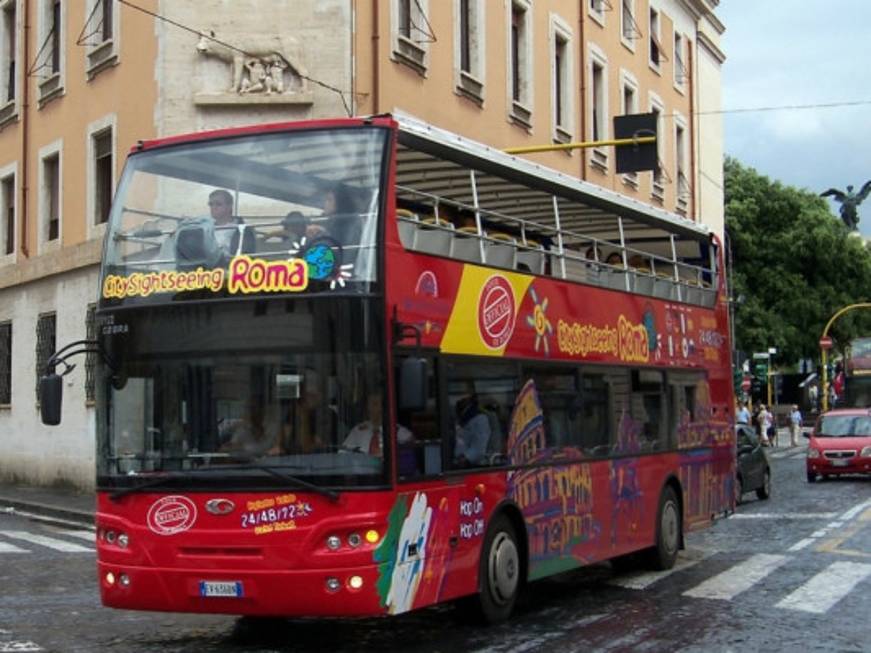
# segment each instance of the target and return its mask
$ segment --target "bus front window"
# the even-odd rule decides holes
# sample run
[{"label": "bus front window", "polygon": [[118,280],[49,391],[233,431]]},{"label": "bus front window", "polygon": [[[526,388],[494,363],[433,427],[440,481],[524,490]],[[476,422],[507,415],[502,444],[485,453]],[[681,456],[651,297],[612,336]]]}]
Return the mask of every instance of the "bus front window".
[{"label": "bus front window", "polygon": [[[375,330],[358,326],[365,321],[374,322],[367,301],[353,300],[338,304],[323,300],[278,300],[221,306],[220,312],[205,305],[167,308],[140,314],[127,333],[111,342],[118,370],[104,388],[107,412],[100,433],[100,484],[123,487],[123,479],[168,471],[183,476],[187,470],[194,485],[201,476],[192,471],[233,469],[235,473],[259,466],[277,468],[326,486],[371,485],[385,482],[384,448],[349,449],[343,445],[354,426],[370,418],[367,397],[380,393],[384,383]],[[259,482],[276,482],[262,474]]]},{"label": "bus front window", "polygon": [[228,296],[337,290],[366,293],[376,279],[375,250],[382,181],[388,131],[380,128],[345,128],[266,133],[192,142],[148,150],[130,156],[116,195],[110,220],[101,286],[103,307],[196,300]]}]

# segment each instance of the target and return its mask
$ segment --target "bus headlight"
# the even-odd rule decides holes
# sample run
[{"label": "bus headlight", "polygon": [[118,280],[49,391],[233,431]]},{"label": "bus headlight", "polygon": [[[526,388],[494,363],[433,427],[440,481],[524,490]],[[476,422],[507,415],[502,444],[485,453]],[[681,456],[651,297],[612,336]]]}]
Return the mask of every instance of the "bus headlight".
[{"label": "bus headlight", "polygon": [[329,577],[326,581],[326,588],[328,592],[333,593],[337,592],[341,587],[341,583],[338,578],[333,577]]},{"label": "bus headlight", "polygon": [[353,533],[348,536],[348,543],[352,548],[356,548],[360,546],[362,539],[359,533]]},{"label": "bus headlight", "polygon": [[338,550],[341,546],[341,540],[339,536],[335,535],[332,535],[327,538],[326,543],[327,548],[332,551]]}]

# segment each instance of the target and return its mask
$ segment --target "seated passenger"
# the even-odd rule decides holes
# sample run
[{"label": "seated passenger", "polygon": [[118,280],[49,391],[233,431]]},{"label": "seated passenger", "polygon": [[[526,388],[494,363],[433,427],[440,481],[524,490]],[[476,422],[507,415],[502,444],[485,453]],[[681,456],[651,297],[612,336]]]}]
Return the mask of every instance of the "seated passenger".
[{"label": "seated passenger", "polygon": [[[367,403],[367,412],[370,418],[355,425],[349,432],[342,445],[341,449],[381,456],[383,451],[382,432],[383,428],[382,411],[382,398],[380,393],[374,393],[369,396]],[[397,441],[401,444],[409,443],[413,439],[410,431],[401,425],[397,425]]]},{"label": "seated passenger", "polygon": [[[240,253],[250,253],[256,251],[256,241],[254,233],[244,225],[244,221],[239,216],[234,216],[233,205],[233,197],[229,191],[222,189],[216,189],[210,193],[208,201],[209,210],[215,226],[215,236],[225,255],[232,257]],[[243,240],[240,249],[240,238]],[[245,236],[240,236],[241,232]]]},{"label": "seated passenger", "polygon": [[485,463],[485,455],[491,434],[489,419],[479,408],[477,395],[469,394],[456,401],[456,440],[454,450],[455,463],[460,466],[471,465],[481,465]]}]

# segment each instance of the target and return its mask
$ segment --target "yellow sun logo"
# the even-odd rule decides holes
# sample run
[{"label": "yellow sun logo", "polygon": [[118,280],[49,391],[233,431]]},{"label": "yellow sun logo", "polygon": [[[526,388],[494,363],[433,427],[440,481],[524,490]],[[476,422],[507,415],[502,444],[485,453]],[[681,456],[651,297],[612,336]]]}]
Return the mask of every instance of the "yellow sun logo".
[{"label": "yellow sun logo", "polygon": [[553,328],[550,322],[545,315],[548,304],[548,300],[545,296],[540,302],[534,290],[530,287],[530,293],[535,305],[532,314],[528,315],[526,319],[528,325],[536,331],[535,350],[537,353],[541,347],[545,355],[549,355],[549,343],[548,336],[553,333]]}]

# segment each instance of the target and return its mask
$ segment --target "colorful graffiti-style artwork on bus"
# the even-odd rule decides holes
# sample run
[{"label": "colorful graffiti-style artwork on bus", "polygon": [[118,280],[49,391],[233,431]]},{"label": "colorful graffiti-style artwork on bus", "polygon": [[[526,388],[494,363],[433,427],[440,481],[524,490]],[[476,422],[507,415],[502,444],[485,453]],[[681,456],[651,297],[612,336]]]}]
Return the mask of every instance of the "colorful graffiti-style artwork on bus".
[{"label": "colorful graffiti-style artwork on bus", "polygon": [[[508,478],[508,494],[522,510],[529,534],[530,578],[538,578],[561,570],[573,568],[588,561],[582,550],[598,538],[601,528],[593,513],[593,490],[591,470],[589,464],[576,462],[572,464],[553,465],[510,472]],[[575,451],[546,449],[543,417],[534,381],[529,380],[517,396],[511,418],[508,445],[509,459],[512,465],[523,465],[543,460],[554,461],[578,457]]]},{"label": "colorful graffiti-style artwork on bus", "polygon": [[734,458],[730,451],[731,447],[719,447],[712,449],[701,449],[680,453],[680,478],[686,500],[684,512],[688,525],[707,523],[713,515],[722,514],[732,508],[733,485],[735,476],[734,469]]},{"label": "colorful graffiti-style artwork on bus", "polygon": [[436,508],[429,506],[427,493],[415,493],[413,497],[406,494],[398,497],[389,515],[387,533],[379,546],[374,552],[374,559],[379,565],[379,577],[377,587],[381,605],[391,614],[397,614],[439,601],[445,572],[448,567],[450,522],[448,517],[449,501],[443,496]]},{"label": "colorful graffiti-style artwork on bus", "polygon": [[[612,507],[610,537],[611,545],[623,545],[636,540],[639,534],[643,497],[639,477],[639,457],[629,457],[610,460],[609,469],[610,504]],[[641,451],[641,442],[643,425],[632,418],[628,412],[624,409],[619,423],[617,440],[613,452],[618,455],[637,454]]]}]

